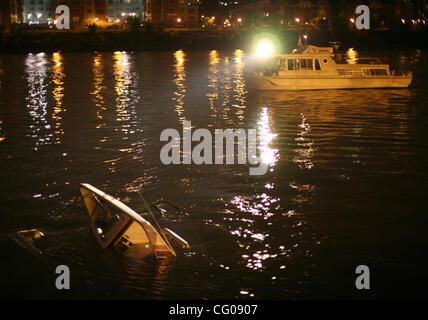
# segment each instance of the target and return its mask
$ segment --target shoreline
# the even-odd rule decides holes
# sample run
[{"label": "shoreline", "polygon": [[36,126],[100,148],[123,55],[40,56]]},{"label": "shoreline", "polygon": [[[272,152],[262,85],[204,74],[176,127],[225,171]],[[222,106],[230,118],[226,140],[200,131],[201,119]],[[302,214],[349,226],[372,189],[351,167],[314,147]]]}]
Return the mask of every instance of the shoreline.
[{"label": "shoreline", "polygon": [[[60,31],[18,32],[11,34],[2,34],[0,40],[0,54],[13,53],[58,52],[129,51],[173,51],[181,49],[186,50],[222,50],[249,49],[255,34],[262,32],[271,32],[277,35],[282,43],[282,51],[287,52],[296,46],[301,31],[273,31],[263,30],[250,30],[232,33],[215,33],[181,32],[171,33],[163,32],[99,31],[95,32],[87,31],[76,32]],[[407,31],[382,31],[370,30],[357,33],[348,32],[336,35],[318,31],[309,32],[309,42],[314,45],[325,46],[331,41],[338,41],[347,46],[352,46],[359,49],[422,49],[428,46],[427,38],[428,32],[424,31],[411,32]]]}]

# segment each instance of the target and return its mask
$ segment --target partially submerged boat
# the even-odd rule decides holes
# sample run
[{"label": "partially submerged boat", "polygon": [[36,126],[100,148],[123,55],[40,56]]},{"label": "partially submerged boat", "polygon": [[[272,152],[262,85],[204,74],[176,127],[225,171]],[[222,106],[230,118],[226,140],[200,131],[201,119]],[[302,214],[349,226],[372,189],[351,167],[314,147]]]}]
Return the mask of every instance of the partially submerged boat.
[{"label": "partially submerged boat", "polygon": [[[126,255],[138,258],[143,258],[154,254],[157,260],[161,260],[176,257],[176,248],[188,248],[189,244],[171,229],[160,227],[156,220],[156,215],[162,215],[162,204],[158,204],[153,207],[157,210],[157,214],[153,212],[151,208],[147,205],[147,213],[139,214],[117,199],[109,195],[87,183],[81,183],[80,190],[89,215],[89,221],[90,227],[97,241],[102,248],[112,248]],[[152,220],[152,223],[148,221],[150,216]]]},{"label": "partially submerged boat", "polygon": [[258,90],[291,90],[314,89],[350,89],[373,88],[406,88],[411,84],[412,78],[412,72],[402,72],[400,73],[390,69],[390,66],[378,58],[371,58],[349,59],[345,56],[334,53],[333,47],[319,47],[311,45],[301,45],[290,54],[281,54],[268,57],[264,57],[258,61],[253,61],[249,81],[249,87]]}]

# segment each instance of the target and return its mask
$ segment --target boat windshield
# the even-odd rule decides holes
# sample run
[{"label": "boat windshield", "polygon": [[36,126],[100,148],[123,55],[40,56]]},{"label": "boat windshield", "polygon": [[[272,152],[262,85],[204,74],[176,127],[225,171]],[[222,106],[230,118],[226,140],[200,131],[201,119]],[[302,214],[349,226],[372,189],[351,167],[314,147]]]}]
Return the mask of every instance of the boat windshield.
[{"label": "boat windshield", "polygon": [[84,201],[88,210],[91,222],[91,227],[92,227],[97,239],[102,247],[107,247],[116,236],[123,229],[130,219],[119,209],[104,199],[87,190],[86,188],[81,188]]},{"label": "boat windshield", "polygon": [[276,74],[277,74],[281,67],[282,61],[283,60],[276,56],[259,62],[254,63],[251,67],[250,70],[255,73],[261,74],[265,76],[270,76]]}]

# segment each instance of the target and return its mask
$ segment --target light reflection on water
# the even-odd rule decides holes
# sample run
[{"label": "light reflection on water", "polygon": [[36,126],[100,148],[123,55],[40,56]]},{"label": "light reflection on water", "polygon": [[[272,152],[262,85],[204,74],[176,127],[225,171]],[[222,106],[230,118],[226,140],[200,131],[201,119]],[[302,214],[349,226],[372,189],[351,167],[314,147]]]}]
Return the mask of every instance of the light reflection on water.
[{"label": "light reflection on water", "polygon": [[301,114],[302,118],[302,122],[298,127],[301,128],[301,132],[299,132],[298,137],[294,139],[297,143],[298,149],[295,149],[296,155],[293,159],[294,163],[298,163],[300,169],[311,169],[313,166],[312,158],[314,153],[314,149],[313,142],[308,136],[310,132],[310,124],[306,120],[303,114]]},{"label": "light reflection on water", "polygon": [[4,121],[0,120],[0,142],[2,142],[6,139],[4,135],[3,137],[2,131],[3,127],[3,122]]},{"label": "light reflection on water", "polygon": [[268,107],[263,107],[260,113],[260,119],[257,123],[258,125],[258,134],[260,138],[260,147],[259,145],[260,153],[260,157],[262,162],[270,167],[270,171],[272,172],[275,164],[276,164],[279,158],[279,150],[272,147],[273,140],[277,137],[277,134],[271,132],[271,125],[269,122],[273,120],[269,116]]},{"label": "light reflection on water", "polygon": [[53,109],[52,117],[55,122],[55,136],[56,134],[55,143],[57,144],[61,144],[61,138],[64,134],[64,130],[62,126],[62,113],[67,110],[63,107],[64,87],[64,77],[65,77],[62,60],[62,56],[60,52],[56,52],[52,54],[52,63],[53,61],[52,70],[52,81],[54,84],[52,95],[55,101],[55,105]]},{"label": "light reflection on water", "polygon": [[185,54],[182,50],[178,50],[173,54],[176,60],[176,64],[174,65],[175,69],[175,77],[174,81],[177,87],[177,91],[173,94],[176,96],[172,99],[176,101],[176,106],[175,110],[177,113],[180,123],[186,122],[186,118],[184,115],[184,99],[186,91],[186,87],[185,83],[186,77],[186,73],[184,64],[185,62]]},{"label": "light reflection on water", "polygon": [[218,111],[215,106],[215,102],[219,96],[219,91],[217,83],[219,79],[217,75],[219,71],[218,64],[219,62],[218,53],[215,49],[209,52],[209,62],[208,81],[209,81],[208,85],[208,89],[206,95],[209,102],[209,106],[212,111],[211,117],[216,118]]},{"label": "light reflection on water", "polygon": [[[257,93],[248,90],[244,71],[245,55],[243,51],[179,52],[154,53],[110,52],[87,54],[31,54],[11,61],[10,66],[22,73],[25,79],[24,95],[9,103],[6,89],[22,87],[4,61],[12,57],[2,57],[2,67],[7,71],[0,75],[0,163],[10,169],[1,173],[3,181],[14,179],[2,188],[4,210],[0,215],[4,232],[17,228],[44,227],[56,236],[45,243],[46,253],[57,260],[78,265],[97,284],[89,289],[96,296],[105,297],[113,281],[123,296],[157,298],[263,298],[324,297],[318,293],[328,290],[325,283],[338,283],[340,292],[349,293],[337,274],[323,268],[334,260],[338,274],[342,274],[358,260],[375,261],[381,254],[383,260],[397,263],[395,251],[379,252],[379,247],[398,249],[386,240],[401,233],[399,214],[416,214],[411,206],[419,191],[412,178],[425,175],[417,156],[426,145],[415,130],[420,86],[409,90],[323,91]],[[120,198],[137,211],[143,207],[135,193],[142,188],[149,200],[165,199],[186,208],[190,216],[183,220],[174,218],[174,226],[193,246],[171,265],[155,266],[148,262],[126,260],[99,249],[86,228],[86,212],[76,190],[79,182],[88,182]],[[248,176],[248,165],[197,165],[164,166],[159,161],[159,136],[162,129],[179,127],[186,119],[199,128],[257,129],[260,134],[260,156],[270,169],[265,176]],[[391,232],[372,229],[386,219],[392,224]],[[409,201],[403,200],[398,185],[407,182]],[[409,63],[421,63],[423,56],[402,54]],[[363,238],[371,238],[374,248],[359,242]],[[12,105],[16,113],[8,112],[5,101]],[[334,249],[339,246],[346,248],[338,255]],[[29,122],[20,121],[20,111]],[[362,252],[358,258],[349,253]],[[412,216],[416,224],[422,218]]]},{"label": "light reflection on water", "polygon": [[[102,55],[99,53],[95,53],[93,59],[92,66],[93,78],[92,91],[89,93],[93,96],[92,100],[95,105],[97,109],[96,113],[97,117],[100,121],[96,128],[100,128],[106,125],[105,123],[101,121],[103,118],[103,113],[106,109],[104,98],[104,91],[106,90],[106,86],[104,84],[104,66],[102,62]],[[106,141],[107,137],[99,141],[102,143]]]},{"label": "light reflection on water", "polygon": [[244,76],[244,69],[245,65],[244,60],[245,55],[242,50],[235,50],[232,56],[220,54],[217,50],[211,50],[208,55],[208,61],[209,65],[207,79],[208,77],[208,90],[206,94],[209,106],[212,111],[211,117],[217,121],[209,124],[210,127],[216,127],[216,124],[222,124],[229,128],[239,128],[244,124],[245,114],[245,109],[247,106],[246,96],[247,92]]},{"label": "light reflection on water", "polygon": [[32,123],[29,128],[30,130],[30,136],[36,140],[34,150],[38,150],[39,146],[51,144],[53,139],[52,129],[48,120],[49,114],[47,98],[48,74],[49,69],[47,57],[45,53],[32,54],[31,53],[27,55],[25,63],[26,67],[28,89],[27,102],[27,107],[28,113],[32,120]]}]

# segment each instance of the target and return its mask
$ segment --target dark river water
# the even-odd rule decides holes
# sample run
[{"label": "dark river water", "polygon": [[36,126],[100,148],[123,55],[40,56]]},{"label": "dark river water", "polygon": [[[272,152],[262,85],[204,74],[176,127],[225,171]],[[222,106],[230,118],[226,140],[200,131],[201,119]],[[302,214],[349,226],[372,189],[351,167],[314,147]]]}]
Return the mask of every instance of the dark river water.
[{"label": "dark river water", "polygon": [[[3,297],[57,298],[216,299],[389,298],[427,297],[427,229],[428,83],[427,52],[414,51],[380,52],[393,62],[415,72],[410,89],[390,90],[340,90],[260,93],[251,91],[246,85],[245,56],[243,51],[143,52],[47,53],[0,55],[0,247],[2,251],[0,278]],[[80,182],[87,182],[118,198],[137,211],[143,208],[137,192],[140,188],[150,203],[163,198],[185,209],[190,215],[171,219],[170,223],[192,245],[168,265],[156,265],[152,261],[128,259],[99,247],[88,227],[87,213],[78,189]],[[194,128],[221,129],[257,129],[261,136],[261,157],[270,167],[265,175],[249,175],[249,164],[217,165],[164,165],[160,160],[160,132],[168,127],[182,131],[182,122],[190,120]],[[39,228],[45,233],[37,253],[15,243],[10,237],[16,230]],[[55,267],[61,263],[70,267],[72,289],[59,291],[55,287]],[[370,269],[370,290],[356,290],[355,285],[357,265],[367,265]]]}]

